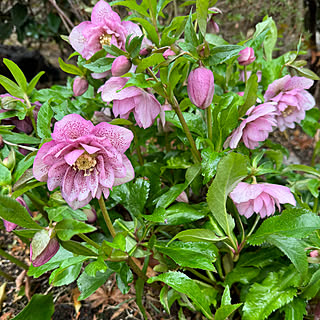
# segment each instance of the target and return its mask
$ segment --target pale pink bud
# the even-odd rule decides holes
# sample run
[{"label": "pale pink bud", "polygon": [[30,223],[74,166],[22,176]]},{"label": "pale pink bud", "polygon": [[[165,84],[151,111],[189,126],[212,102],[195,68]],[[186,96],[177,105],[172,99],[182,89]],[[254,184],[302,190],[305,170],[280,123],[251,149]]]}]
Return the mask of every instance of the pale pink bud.
[{"label": "pale pink bud", "polygon": [[189,98],[194,105],[202,109],[206,109],[212,102],[213,97],[214,93],[214,77],[212,71],[204,67],[199,67],[199,68],[192,70],[189,75],[187,89]]},{"label": "pale pink bud", "polygon": [[319,251],[318,250],[314,250],[310,252],[310,257],[313,257],[314,258],[319,256]]},{"label": "pale pink bud", "polygon": [[75,97],[80,96],[86,92],[88,88],[88,81],[84,78],[80,77],[76,77],[74,80],[73,85],[73,92]]},{"label": "pale pink bud", "polygon": [[85,213],[87,217],[87,221],[90,223],[94,223],[96,221],[97,217],[97,216],[96,212],[94,208],[90,208],[92,209],[83,209],[84,214]]},{"label": "pale pink bud", "polygon": [[111,71],[113,76],[119,77],[125,74],[130,70],[131,66],[132,65],[130,60],[126,57],[124,56],[120,56],[116,58],[112,64]]},{"label": "pale pink bud", "polygon": [[169,56],[173,56],[177,54],[172,50],[170,49],[168,49],[163,52],[163,57],[166,59],[168,59]]},{"label": "pale pink bud", "polygon": [[141,56],[145,56],[149,54],[150,50],[148,48],[145,48],[141,49],[139,53]]},{"label": "pale pink bud", "polygon": [[185,191],[183,191],[176,199],[177,203],[178,202],[190,203],[189,202],[187,195]]},{"label": "pale pink bud", "polygon": [[256,58],[254,54],[254,52],[253,48],[249,47],[247,47],[239,52],[239,56],[237,60],[238,60],[239,64],[245,66],[251,64]]}]

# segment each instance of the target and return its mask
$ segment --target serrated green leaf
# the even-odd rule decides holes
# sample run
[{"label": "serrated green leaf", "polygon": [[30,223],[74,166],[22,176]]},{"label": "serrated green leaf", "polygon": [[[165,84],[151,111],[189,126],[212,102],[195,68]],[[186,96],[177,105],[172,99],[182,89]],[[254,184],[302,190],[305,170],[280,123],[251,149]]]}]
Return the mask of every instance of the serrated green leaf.
[{"label": "serrated green leaf", "polygon": [[56,227],[55,225],[55,230],[59,239],[64,241],[69,240],[75,235],[81,233],[87,233],[95,231],[96,229],[95,227],[76,220],[69,219],[65,219],[57,223]]},{"label": "serrated green leaf", "polygon": [[35,222],[30,216],[28,212],[24,206],[23,206],[15,200],[11,198],[6,196],[0,195],[0,216],[1,218],[25,228],[38,229],[42,229],[42,227]]},{"label": "serrated green leaf", "polygon": [[307,315],[306,304],[307,303],[303,300],[298,298],[296,298],[289,304],[288,304],[284,307],[285,315],[285,320],[305,320],[304,315]]},{"label": "serrated green leaf", "polygon": [[75,264],[70,266],[66,268],[60,268],[53,271],[49,279],[49,283],[54,286],[58,286],[67,285],[71,283],[77,279],[80,273],[82,265],[82,261],[81,263]]},{"label": "serrated green leaf", "polygon": [[308,300],[315,297],[319,291],[320,289],[320,270],[317,270],[312,276],[307,286],[302,290],[301,297]]},{"label": "serrated green leaf", "polygon": [[245,48],[246,47],[235,45],[225,45],[221,46],[218,46],[213,48],[210,52],[210,57],[209,59],[210,65],[217,65],[227,61],[228,60],[232,58],[237,56],[241,50]]},{"label": "serrated green leaf", "polygon": [[221,306],[231,305],[231,301],[230,290],[229,286],[227,285],[224,290],[221,300]]},{"label": "serrated green leaf", "polygon": [[84,256],[98,256],[98,254],[97,253],[78,242],[70,240],[66,241],[60,241],[60,243],[64,249],[65,249],[73,253],[78,254]]},{"label": "serrated green leaf", "polygon": [[198,38],[193,25],[192,20],[192,13],[191,10],[185,27],[185,41],[187,44],[191,44],[193,47],[197,47],[199,44]]},{"label": "serrated green leaf", "polygon": [[299,208],[293,208],[284,210],[281,215],[271,217],[265,220],[259,228],[248,240],[249,243],[253,245],[260,245],[271,235],[276,235],[296,238],[299,239],[306,237],[312,233],[316,230],[320,228],[320,217],[308,210]]},{"label": "serrated green leaf", "polygon": [[220,161],[217,169],[217,173],[215,178],[209,188],[207,195],[207,199],[208,205],[214,217],[225,232],[229,237],[234,227],[234,222],[231,216],[227,213],[226,208],[226,201],[228,195],[242,179],[246,177],[247,173],[247,162],[246,158],[242,155],[234,153],[230,153]]},{"label": "serrated green leaf", "polygon": [[4,58],[3,61],[3,62],[8,68],[16,81],[21,89],[25,94],[27,91],[27,82],[25,76],[22,71],[18,66],[17,64],[12,61],[8,59]]},{"label": "serrated green leaf", "polygon": [[184,274],[180,272],[169,271],[169,272],[158,275],[160,276],[153,277],[148,280],[148,283],[152,283],[156,281],[161,281],[165,283],[170,286],[177,291],[185,294],[192,299],[195,304],[203,313],[208,319],[213,319],[213,317],[208,304],[199,287],[196,282]]},{"label": "serrated green leaf", "polygon": [[289,64],[289,66],[296,70],[300,76],[301,76],[314,80],[320,80],[319,76],[317,74],[310,70],[305,68],[297,67],[295,65],[291,64]]},{"label": "serrated green leaf", "polygon": [[143,18],[133,17],[135,18],[130,19],[131,21],[138,22],[145,30],[147,34],[149,39],[158,47],[159,45],[159,40],[157,32],[154,26],[147,20]]},{"label": "serrated green leaf", "polygon": [[13,183],[15,183],[22,175],[26,170],[32,166],[35,158],[35,155],[33,154],[28,154],[28,155],[18,162],[18,163],[13,173]]},{"label": "serrated green leaf", "polygon": [[243,320],[264,320],[274,311],[291,302],[297,293],[297,289],[294,287],[295,283],[293,278],[297,276],[293,268],[288,268],[277,272],[273,272],[269,273],[266,279],[260,284],[256,283],[251,286],[245,300],[243,310]]},{"label": "serrated green leaf", "polygon": [[206,34],[207,21],[208,9],[209,4],[208,0],[196,0],[196,14],[199,27],[200,30],[203,36],[207,35]]},{"label": "serrated green leaf", "polygon": [[150,67],[154,67],[156,66],[165,60],[162,54],[160,53],[154,53],[148,57],[141,60],[138,65],[136,71],[136,73],[140,73],[144,71],[146,68]]},{"label": "serrated green leaf", "polygon": [[283,173],[290,171],[301,171],[306,173],[311,174],[320,178],[320,172],[312,167],[306,165],[292,164],[290,165],[288,165],[283,171]]},{"label": "serrated green leaf", "polygon": [[114,60],[114,58],[106,57],[102,57],[92,62],[85,64],[84,63],[84,67],[88,69],[93,72],[97,73],[101,73],[111,70],[112,64]]},{"label": "serrated green leaf", "polygon": [[51,131],[50,127],[52,118],[53,116],[53,112],[51,108],[50,104],[47,100],[47,102],[43,103],[38,113],[37,118],[37,132],[39,137],[42,138],[51,138]]}]

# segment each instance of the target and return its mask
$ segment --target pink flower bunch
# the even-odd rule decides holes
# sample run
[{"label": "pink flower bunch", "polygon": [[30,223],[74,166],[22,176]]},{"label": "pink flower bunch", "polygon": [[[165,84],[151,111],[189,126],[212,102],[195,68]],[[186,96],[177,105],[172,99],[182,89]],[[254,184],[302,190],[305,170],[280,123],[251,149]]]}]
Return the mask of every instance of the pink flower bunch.
[{"label": "pink flower bunch", "polygon": [[[97,52],[102,49],[102,45],[114,45],[123,50],[125,49],[125,42],[128,35],[132,34],[132,37],[143,35],[140,29],[136,24],[129,21],[122,21],[117,13],[113,11],[110,5],[103,0],[100,0],[93,8],[91,16],[91,21],[85,21],[81,23],[72,30],[69,36],[70,42],[73,48],[83,56],[83,58],[88,59],[92,57]],[[144,39],[142,45],[143,48],[151,44],[150,40]]]},{"label": "pink flower bunch", "polygon": [[247,47],[239,52],[238,63],[243,66],[244,66],[251,64],[254,60],[255,62],[256,57],[255,57],[253,48],[249,47]]},{"label": "pink flower bunch", "polygon": [[161,106],[157,99],[151,94],[142,89],[133,86],[122,89],[128,81],[128,78],[112,77],[104,85],[99,88],[98,92],[101,92],[102,100],[107,102],[108,104],[113,100],[113,112],[116,118],[119,114],[121,118],[128,119],[130,112],[133,112],[136,121],[139,127],[147,128],[151,126],[161,110]]},{"label": "pink flower bunch", "polygon": [[264,96],[265,102],[271,101],[276,103],[276,119],[278,128],[283,131],[287,128],[294,128],[296,123],[300,123],[305,117],[305,111],[310,109],[315,106],[315,101],[312,95],[305,90],[310,88],[313,84],[313,80],[302,77],[292,76],[287,75],[280,79],[276,80],[268,86],[268,88]]},{"label": "pink flower bunch", "polygon": [[284,186],[266,183],[251,184],[240,182],[236,187],[229,195],[235,204],[237,208],[240,215],[244,215],[246,218],[250,218],[255,211],[258,214],[263,218],[274,214],[275,210],[275,204],[280,212],[280,204],[288,203],[294,206],[297,204],[289,188]]},{"label": "pink flower bunch", "polygon": [[257,106],[253,106],[246,112],[247,118],[242,121],[240,125],[227,139],[224,145],[225,148],[229,146],[231,149],[235,149],[238,145],[241,139],[248,149],[253,149],[259,146],[259,142],[266,140],[269,134],[273,130],[272,126],[276,126],[276,121],[274,117],[276,109],[274,105],[270,103],[265,103]]},{"label": "pink flower bunch", "polygon": [[133,138],[132,132],[125,128],[103,122],[95,126],[91,122],[84,119],[79,114],[69,114],[55,124],[54,131],[52,135],[52,141],[44,143],[39,150],[35,159],[33,167],[33,173],[36,179],[40,181],[47,181],[48,189],[51,191],[60,186],[62,196],[73,209],[77,209],[82,207],[90,202],[92,198],[100,198],[103,193],[106,198],[109,196],[109,190],[114,186],[124,183],[133,179],[134,173],[131,163],[123,153],[128,149]]}]

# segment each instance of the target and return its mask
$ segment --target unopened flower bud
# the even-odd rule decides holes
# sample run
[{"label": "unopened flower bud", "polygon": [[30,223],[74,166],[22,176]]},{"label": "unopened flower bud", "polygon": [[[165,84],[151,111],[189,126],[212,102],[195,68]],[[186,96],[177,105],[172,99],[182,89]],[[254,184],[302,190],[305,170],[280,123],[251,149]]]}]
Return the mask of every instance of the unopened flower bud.
[{"label": "unopened flower bud", "polygon": [[127,73],[130,69],[132,64],[130,60],[127,57],[123,56],[119,56],[113,61],[112,65],[111,70],[113,76],[118,77],[123,75]]},{"label": "unopened flower bud", "polygon": [[168,59],[169,56],[175,56],[176,54],[173,50],[169,49],[165,50],[163,53],[163,57],[166,59]]},{"label": "unopened flower bud", "polygon": [[141,49],[139,53],[141,56],[145,56],[149,54],[150,50],[148,48],[145,48]]},{"label": "unopened flower bud", "polygon": [[314,250],[310,252],[310,257],[313,257],[314,258],[319,256],[319,251],[318,250]]},{"label": "unopened flower bud", "polygon": [[8,96],[3,95],[3,97],[1,99],[1,108],[5,110],[15,110],[17,105],[17,99],[16,99],[13,97],[8,95]]},{"label": "unopened flower bud", "polygon": [[86,92],[88,88],[88,82],[85,78],[81,77],[77,77],[74,79],[73,86],[73,92],[75,97],[80,96]]},{"label": "unopened flower bud", "polygon": [[185,191],[183,191],[176,199],[177,202],[180,202],[189,203],[188,197]]},{"label": "unopened flower bud", "polygon": [[212,71],[204,67],[200,67],[190,72],[188,79],[188,83],[187,87],[188,95],[192,103],[196,106],[202,109],[206,109],[212,103],[214,91],[214,77]]},{"label": "unopened flower bud", "polygon": [[245,66],[251,64],[256,58],[254,54],[254,52],[253,48],[249,47],[247,47],[239,52],[239,56],[237,60],[238,60],[239,64]]},{"label": "unopened flower bud", "polygon": [[44,229],[35,234],[30,245],[30,259],[34,268],[42,265],[49,261],[57,252],[59,249],[59,243],[53,232],[53,229],[46,230]]},{"label": "unopened flower bud", "polygon": [[94,223],[96,221],[97,217],[97,216],[96,212],[94,208],[90,208],[92,209],[83,209],[84,214],[85,213],[87,217],[87,221],[90,223]]}]

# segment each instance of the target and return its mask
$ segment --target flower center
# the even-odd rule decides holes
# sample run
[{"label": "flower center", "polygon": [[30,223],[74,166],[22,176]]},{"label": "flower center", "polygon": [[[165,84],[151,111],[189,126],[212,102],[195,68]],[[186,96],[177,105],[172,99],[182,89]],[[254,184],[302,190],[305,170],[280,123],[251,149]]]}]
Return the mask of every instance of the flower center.
[{"label": "flower center", "polygon": [[74,169],[83,170],[84,172],[84,176],[90,176],[91,172],[93,171],[95,166],[96,166],[97,162],[94,156],[86,153],[84,153],[77,159],[74,165]]},{"label": "flower center", "polygon": [[294,112],[295,107],[291,106],[288,106],[282,113],[283,117],[286,117],[290,115]]},{"label": "flower center", "polygon": [[103,34],[99,37],[99,41],[102,46],[105,45],[110,45],[112,37],[112,35],[108,34]]}]

